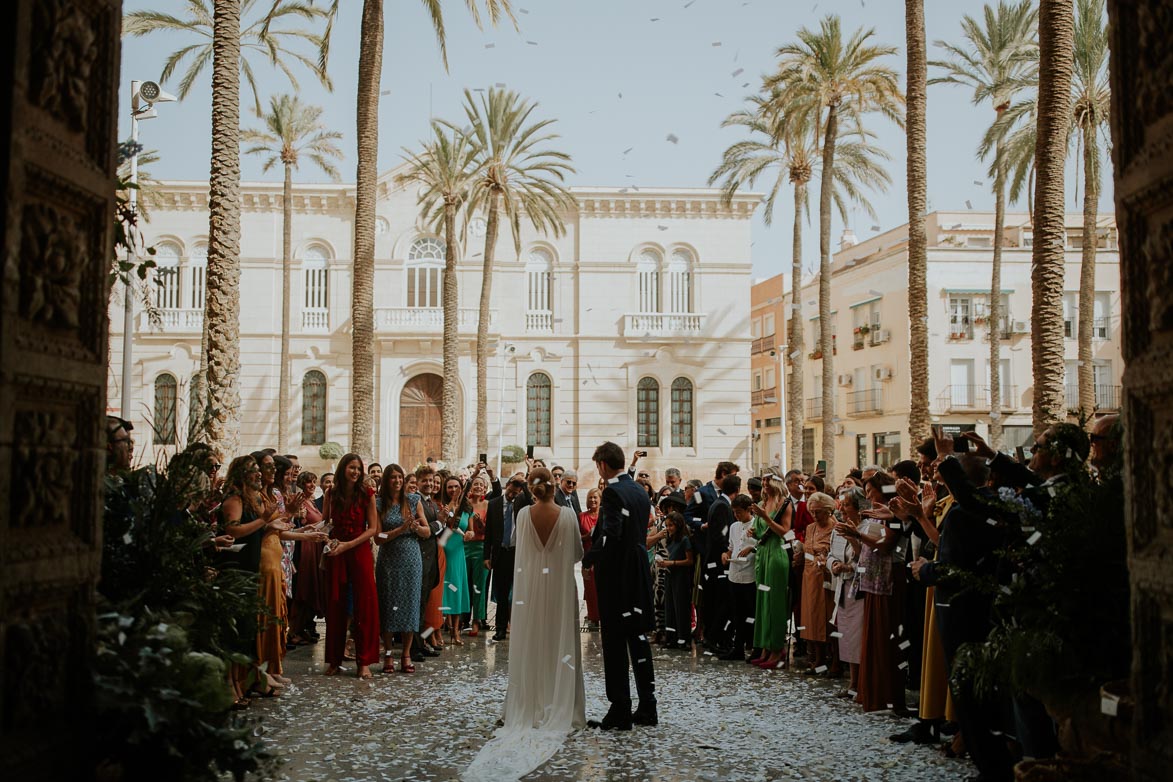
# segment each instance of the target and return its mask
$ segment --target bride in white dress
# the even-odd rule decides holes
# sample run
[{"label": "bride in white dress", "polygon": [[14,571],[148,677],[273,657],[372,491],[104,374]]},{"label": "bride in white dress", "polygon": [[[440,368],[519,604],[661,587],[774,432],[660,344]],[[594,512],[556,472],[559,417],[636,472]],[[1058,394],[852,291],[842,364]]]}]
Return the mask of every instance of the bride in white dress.
[{"label": "bride in white dress", "polygon": [[508,667],[509,679],[501,726],[463,774],[467,780],[517,780],[547,762],[561,747],[569,733],[585,726],[585,702],[578,621],[579,606],[573,566],[584,557],[577,517],[572,509],[554,504],[555,485],[550,471],[540,468],[531,472],[527,481],[535,502],[518,513],[512,532],[516,553]]}]

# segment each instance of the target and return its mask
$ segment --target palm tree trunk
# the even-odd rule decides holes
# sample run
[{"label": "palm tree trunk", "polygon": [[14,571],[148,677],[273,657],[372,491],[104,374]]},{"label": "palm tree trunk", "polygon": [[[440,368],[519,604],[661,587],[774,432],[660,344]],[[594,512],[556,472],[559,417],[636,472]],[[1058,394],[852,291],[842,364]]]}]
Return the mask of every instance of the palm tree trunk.
[{"label": "palm tree trunk", "polygon": [[1096,227],[1099,192],[1098,154],[1093,114],[1088,112],[1082,126],[1084,159],[1083,241],[1080,278],[1078,324],[1078,400],[1081,420],[1089,418],[1093,415],[1096,405],[1092,343],[1094,320],[1096,245],[1097,238]]},{"label": "palm tree trunk", "polygon": [[1040,54],[1037,121],[1035,201],[1033,222],[1034,240],[1032,255],[1032,362],[1034,381],[1033,425],[1037,436],[1051,424],[1065,419],[1062,299],[1065,267],[1064,186],[1064,168],[1070,119],[1070,95],[1073,67],[1074,12],[1072,0],[1041,0],[1039,12],[1039,50]]},{"label": "palm tree trunk", "polygon": [[1005,217],[1004,143],[998,141],[995,148],[995,225],[992,257],[990,294],[988,312],[989,319],[990,405],[989,444],[996,450],[1001,450],[1003,433],[1001,420],[1002,398],[1001,374],[1000,369],[1002,331],[1000,321],[1003,315],[1001,311],[1001,272],[1003,236]]},{"label": "palm tree trunk", "polygon": [[460,416],[457,382],[459,373],[458,358],[458,285],[456,271],[457,246],[456,241],[456,204],[447,201],[444,206],[444,232],[446,249],[442,291],[443,320],[442,353],[443,368],[441,442],[442,460],[454,465],[461,456],[459,421]]},{"label": "palm tree trunk", "polygon": [[491,316],[490,306],[493,269],[499,224],[499,194],[494,193],[490,198],[483,258],[483,271],[479,307],[476,349],[477,381],[477,426],[476,437],[478,453],[488,453],[488,434],[487,399],[488,379],[487,375],[488,335]]},{"label": "palm tree trunk", "polygon": [[240,201],[240,0],[219,0],[214,7],[213,33],[212,114],[212,151],[209,188],[209,235],[206,284],[205,321],[207,334],[208,442],[227,457],[239,452],[240,414],[239,369]]},{"label": "palm tree trunk", "polygon": [[930,435],[927,291],[926,174],[927,159],[926,100],[927,66],[923,0],[906,0],[907,83],[906,94],[907,200],[909,219],[908,250],[908,312],[910,320],[910,370],[909,447],[907,454]]},{"label": "palm tree trunk", "polygon": [[287,453],[290,382],[290,301],[292,249],[292,165],[287,161],[284,166],[283,213],[282,310],[278,400],[278,443],[277,448],[280,453]]},{"label": "palm tree trunk", "polygon": [[786,462],[781,465],[784,470],[800,465],[802,456],[802,432],[805,418],[804,409],[804,330],[802,320],[801,294],[802,280],[802,216],[807,197],[807,181],[795,181],[794,186],[794,215],[792,249],[791,292],[791,315],[789,329],[788,358],[792,364],[789,387],[787,445]]},{"label": "palm tree trunk", "polygon": [[374,310],[373,305],[375,229],[378,141],[378,109],[384,36],[382,0],[364,0],[362,13],[357,100],[357,166],[352,301],[351,449],[366,460],[374,459]]},{"label": "palm tree trunk", "polygon": [[822,354],[822,459],[826,461],[826,476],[834,476],[835,422],[834,345],[831,306],[831,273],[832,261],[831,238],[831,218],[835,143],[837,139],[837,104],[829,106],[822,153],[820,196],[820,272],[819,286],[820,348]]}]

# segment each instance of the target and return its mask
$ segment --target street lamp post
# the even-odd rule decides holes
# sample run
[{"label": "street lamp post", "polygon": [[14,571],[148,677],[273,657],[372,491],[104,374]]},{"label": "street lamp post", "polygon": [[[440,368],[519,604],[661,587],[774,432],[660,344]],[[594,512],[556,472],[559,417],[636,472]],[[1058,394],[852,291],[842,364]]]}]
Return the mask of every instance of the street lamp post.
[{"label": "street lamp post", "polygon": [[[131,132],[129,192],[128,198],[131,215],[137,219],[137,200],[139,137],[139,121],[158,117],[154,107],[156,103],[174,101],[175,97],[163,91],[156,82],[133,80],[131,84]],[[134,320],[134,306],[130,272],[128,270],[124,290],[124,307],[121,417],[129,420],[133,396],[132,389],[132,367]],[[127,245],[127,261],[133,267],[137,257],[135,236],[130,236]]]},{"label": "street lamp post", "polygon": [[500,480],[501,476],[501,471],[503,463],[503,429],[504,407],[504,386],[505,366],[509,358],[514,354],[516,348],[513,344],[502,343],[502,354],[499,366],[499,405],[497,438],[498,442],[498,455],[496,473]]}]

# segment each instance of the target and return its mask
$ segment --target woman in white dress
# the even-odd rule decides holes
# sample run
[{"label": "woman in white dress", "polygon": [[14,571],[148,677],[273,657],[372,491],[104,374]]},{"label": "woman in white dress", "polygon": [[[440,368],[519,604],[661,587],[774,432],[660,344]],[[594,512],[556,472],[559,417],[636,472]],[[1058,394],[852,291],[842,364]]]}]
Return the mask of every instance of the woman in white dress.
[{"label": "woman in white dress", "polygon": [[555,485],[550,471],[540,467],[529,474],[528,485],[535,502],[519,512],[512,531],[516,554],[508,669],[509,683],[500,727],[463,774],[469,780],[516,780],[534,770],[555,755],[571,731],[585,726],[585,702],[578,621],[579,605],[574,572],[575,563],[582,559],[583,550],[578,521],[572,509],[554,504]]}]

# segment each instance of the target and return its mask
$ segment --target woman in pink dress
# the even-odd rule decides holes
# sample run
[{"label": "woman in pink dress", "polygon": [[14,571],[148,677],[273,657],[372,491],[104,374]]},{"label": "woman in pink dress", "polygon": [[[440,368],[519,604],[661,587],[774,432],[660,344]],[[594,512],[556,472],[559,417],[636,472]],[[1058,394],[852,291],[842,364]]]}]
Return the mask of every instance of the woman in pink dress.
[{"label": "woman in pink dress", "polygon": [[[600,500],[600,491],[592,488],[588,493],[586,499],[586,510],[579,515],[579,528],[583,543],[584,551],[589,551],[591,546],[593,529],[597,523]],[[594,629],[598,626],[599,616],[593,567],[583,570],[584,597],[586,604],[586,619],[589,626]]]}]

